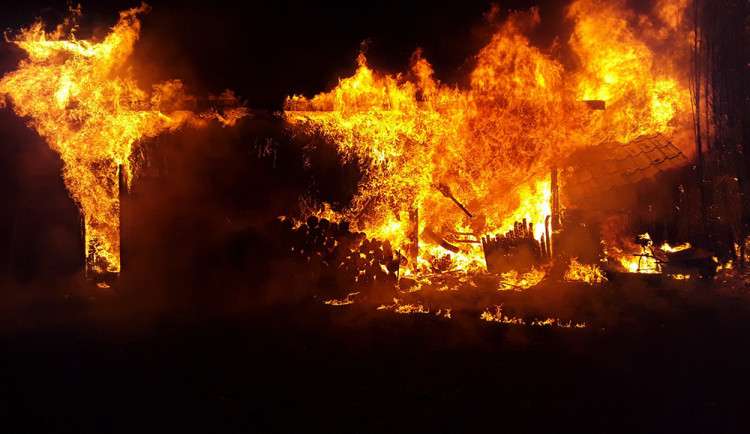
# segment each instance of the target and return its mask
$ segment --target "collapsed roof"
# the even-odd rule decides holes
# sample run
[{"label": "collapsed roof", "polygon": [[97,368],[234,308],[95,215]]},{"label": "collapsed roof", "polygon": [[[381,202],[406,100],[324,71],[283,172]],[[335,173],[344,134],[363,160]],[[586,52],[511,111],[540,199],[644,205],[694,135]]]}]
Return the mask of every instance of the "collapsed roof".
[{"label": "collapsed roof", "polygon": [[638,187],[650,180],[657,183],[662,182],[666,173],[682,167],[688,162],[688,158],[660,133],[652,136],[641,136],[628,143],[606,142],[576,151],[567,158],[561,174],[563,188],[562,192],[567,206],[581,210],[606,211],[622,210],[635,205]]}]

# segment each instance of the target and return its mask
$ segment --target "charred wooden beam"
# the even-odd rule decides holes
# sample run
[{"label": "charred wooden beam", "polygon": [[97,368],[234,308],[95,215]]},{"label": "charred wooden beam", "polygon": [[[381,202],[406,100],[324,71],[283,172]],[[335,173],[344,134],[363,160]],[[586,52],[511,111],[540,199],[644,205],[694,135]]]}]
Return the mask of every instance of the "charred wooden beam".
[{"label": "charred wooden beam", "polygon": [[442,237],[430,229],[426,227],[422,233],[429,239],[435,243],[448,250],[454,253],[458,253],[460,250],[459,248],[453,245],[448,242]]},{"label": "charred wooden beam", "polygon": [[553,164],[550,169],[551,183],[551,208],[550,237],[547,246],[551,254],[558,249],[554,246],[557,241],[557,236],[561,229],[561,218],[562,220],[559,198],[558,171],[557,165]]},{"label": "charred wooden beam", "polygon": [[551,258],[552,254],[551,243],[551,234],[550,236],[551,230],[551,217],[549,214],[545,219],[545,230],[546,252],[546,256],[547,258]]},{"label": "charred wooden beam", "polygon": [[584,100],[584,102],[590,110],[597,110],[601,111],[606,109],[606,101],[604,100]]},{"label": "charred wooden beam", "polygon": [[480,244],[481,241],[475,238],[478,236],[471,232],[454,232],[450,234],[450,242],[456,243],[471,244]]},{"label": "charred wooden beam", "polygon": [[441,183],[436,185],[436,187],[445,197],[450,199],[465,213],[466,213],[469,218],[474,218],[473,214],[461,203],[456,199],[451,190],[450,187]]},{"label": "charred wooden beam", "polygon": [[419,252],[419,208],[415,205],[409,209],[409,227],[407,230],[407,235],[408,243],[405,249],[406,257],[409,262],[416,265]]},{"label": "charred wooden beam", "polygon": [[556,164],[553,164],[550,169],[551,179],[551,228],[553,233],[557,232],[560,228],[561,217],[560,214],[559,191],[558,182],[558,169]]}]

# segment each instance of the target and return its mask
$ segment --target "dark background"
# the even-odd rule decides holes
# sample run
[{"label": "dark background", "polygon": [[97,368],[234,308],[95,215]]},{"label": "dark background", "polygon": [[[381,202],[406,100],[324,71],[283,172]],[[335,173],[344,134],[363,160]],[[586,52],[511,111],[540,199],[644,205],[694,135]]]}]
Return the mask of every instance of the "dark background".
[{"label": "dark background", "polygon": [[[338,78],[350,75],[356,67],[356,57],[363,41],[369,41],[368,59],[378,68],[390,72],[404,72],[413,51],[421,46],[426,58],[432,62],[440,79],[450,83],[460,83],[471,70],[471,59],[491,37],[491,28],[482,16],[490,10],[491,2],[470,0],[461,2],[405,2],[387,1],[371,3],[353,2],[249,2],[241,7],[195,1],[180,2],[160,1],[149,2],[152,11],[142,15],[142,34],[134,59],[147,79],[181,78],[189,85],[215,93],[230,88],[246,99],[251,107],[278,109],[286,96],[292,93],[311,95],[335,86]],[[64,2],[37,4],[33,2],[11,2],[3,16],[3,27],[13,29],[28,25],[38,15],[50,23],[58,23],[67,11]],[[92,34],[102,36],[116,21],[118,11],[137,6],[138,3],[117,1],[104,6],[84,3],[79,39]],[[547,2],[541,8],[542,24],[533,36],[540,45],[547,46],[557,34],[567,38],[562,20],[565,2]],[[516,1],[499,2],[500,16],[509,10],[527,9],[532,2]]]}]

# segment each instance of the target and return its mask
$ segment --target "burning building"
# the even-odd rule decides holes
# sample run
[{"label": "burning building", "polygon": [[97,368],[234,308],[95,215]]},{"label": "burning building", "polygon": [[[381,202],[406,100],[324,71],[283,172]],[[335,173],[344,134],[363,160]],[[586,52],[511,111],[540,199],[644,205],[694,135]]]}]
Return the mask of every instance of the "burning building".
[{"label": "burning building", "polygon": [[[584,208],[589,214],[642,207],[628,189],[646,179],[658,179],[657,173],[684,166],[688,158],[666,138],[690,136],[691,103],[686,78],[673,64],[689,53],[684,19],[685,5],[659,2],[650,15],[636,16],[619,2],[579,0],[566,10],[574,29],[565,47],[573,61],[559,57],[560,46],[544,49],[534,46],[524,32],[540,24],[538,9],[510,14],[498,27],[490,42],[478,53],[468,88],[459,88],[441,83],[419,50],[413,56],[410,71],[392,76],[369,68],[364,53],[359,56],[356,74],[340,80],[337,88],[310,98],[292,95],[286,101],[286,119],[299,130],[321,136],[335,143],[343,160],[356,161],[363,170],[357,193],[347,207],[334,210],[325,204],[307,208],[307,214],[346,219],[370,236],[388,241],[406,257],[404,276],[447,272],[483,272],[487,250],[524,250],[523,269],[550,256],[561,239],[563,216]],[[652,47],[676,40],[672,57],[658,56]],[[491,270],[508,272],[508,268],[487,265]],[[594,234],[593,245],[600,244],[601,234]]]},{"label": "burning building", "polygon": [[[25,59],[0,79],[1,124],[18,134],[4,140],[0,190],[20,190],[3,202],[0,222],[12,222],[14,230],[0,230],[0,264],[15,275],[0,274],[0,302],[6,406],[3,423],[10,431],[148,429],[164,426],[210,431],[350,431],[353,426],[395,431],[432,429],[535,431],[742,431],[747,424],[748,387],[746,340],[750,315],[746,276],[732,270],[704,284],[692,270],[713,263],[714,249],[685,227],[717,227],[745,233],[747,180],[735,168],[750,161],[738,153],[742,125],[723,115],[728,100],[695,101],[709,85],[730,93],[742,87],[725,76],[690,80],[690,50],[703,37],[687,28],[692,6],[679,0],[615,1],[574,0],[551,26],[543,8],[511,13],[491,9],[471,58],[453,78],[439,49],[462,61],[470,45],[440,25],[463,13],[465,34],[477,29],[462,3],[434,13],[440,5],[426,2],[401,23],[417,34],[428,26],[460,43],[425,45],[404,69],[379,59],[377,40],[354,61],[360,32],[336,48],[317,35],[338,38],[335,19],[346,20],[348,33],[360,19],[375,22],[410,8],[385,4],[352,15],[350,5],[311,3],[301,9],[329,8],[316,15],[266,1],[280,16],[241,14],[229,6],[195,2],[144,18],[136,7],[96,38],[34,27],[10,36],[6,47]],[[82,277],[83,257],[64,271],[41,275],[34,251],[63,256],[48,221],[60,221],[68,252],[88,249],[88,276],[122,272],[114,290],[100,290]],[[195,81],[234,88],[260,106],[269,86],[281,89],[268,112],[224,130],[237,104],[228,96],[201,102],[186,90]],[[182,44],[208,47],[217,55],[196,54],[208,76],[176,73],[153,46]],[[155,76],[156,88],[139,74],[138,61],[158,59],[165,77],[185,77],[184,85]],[[412,51],[416,42],[393,25],[386,30],[403,43],[393,53]],[[349,58],[352,68],[336,83],[325,84]],[[44,171],[17,164],[15,148]],[[712,44],[701,51],[725,62],[725,53]],[[185,33],[173,31],[165,17],[184,24]],[[687,241],[706,250],[664,246]],[[15,198],[34,195],[34,210]],[[700,138],[712,151],[691,150]],[[143,43],[134,47],[140,17]],[[66,217],[50,200],[66,204]],[[78,210],[86,243],[79,239]],[[723,2],[728,11],[743,2]],[[35,264],[18,273],[20,262]]]}]

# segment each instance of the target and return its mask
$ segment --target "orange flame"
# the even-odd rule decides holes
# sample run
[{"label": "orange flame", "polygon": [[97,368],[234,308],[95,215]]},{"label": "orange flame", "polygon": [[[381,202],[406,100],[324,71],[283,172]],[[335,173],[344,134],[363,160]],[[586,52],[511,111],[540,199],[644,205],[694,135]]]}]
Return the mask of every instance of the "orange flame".
[{"label": "orange flame", "polygon": [[324,304],[334,306],[342,306],[349,305],[354,303],[354,297],[361,293],[359,292],[354,292],[348,294],[345,298],[341,299],[332,299],[324,301]]},{"label": "orange flame", "polygon": [[[0,82],[0,106],[10,101],[17,115],[30,118],[29,122],[60,156],[64,162],[63,177],[70,194],[80,207],[84,218],[87,258],[92,258],[95,271],[120,272],[119,208],[118,172],[121,166],[126,183],[130,184],[137,168],[131,156],[134,146],[144,139],[155,136],[165,131],[173,131],[188,123],[199,125],[214,117],[225,125],[232,125],[247,112],[241,107],[228,108],[223,114],[216,111],[198,114],[183,108],[187,96],[179,79],[155,84],[149,91],[141,89],[127,67],[127,61],[139,36],[140,23],[136,16],[149,8],[144,4],[140,7],[121,12],[118,22],[101,42],[75,39],[74,19],[81,14],[80,8],[72,10],[72,16],[51,32],[45,32],[43,22],[37,22],[23,30],[11,41],[27,53],[29,58],[20,62],[17,70],[9,73]],[[223,97],[233,97],[230,92]]]},{"label": "orange flame", "polygon": [[521,291],[535,286],[540,283],[547,273],[545,269],[538,269],[532,268],[532,270],[526,273],[520,274],[514,270],[502,274],[499,289],[502,290],[512,290]]},{"label": "orange flame", "polygon": [[[415,304],[402,304],[400,299],[394,298],[393,300],[393,304],[389,305],[382,305],[377,308],[377,310],[391,310],[397,313],[401,314],[405,314],[420,313],[425,314],[430,313],[430,310],[425,308],[419,301]],[[450,318],[450,310],[447,310],[446,314],[446,318]]]},{"label": "orange flame", "polygon": [[583,282],[592,285],[601,283],[607,280],[600,269],[597,265],[585,264],[580,263],[576,258],[571,258],[569,267],[564,276],[564,280],[574,282]]},{"label": "orange flame", "polygon": [[[408,250],[416,233],[419,238],[419,258],[408,265],[405,275],[435,270],[435,263],[451,262],[451,269],[480,272],[483,268],[481,249],[475,244],[458,244],[452,250],[424,235],[426,228],[448,240],[451,233],[468,233],[477,236],[509,230],[515,221],[526,219],[535,225],[535,238],[542,236],[545,217],[550,214],[549,165],[574,149],[608,140],[627,141],[642,134],[659,133],[669,134],[689,123],[690,103],[688,87],[682,78],[668,74],[647,43],[637,37],[652,20],[669,21],[670,33],[660,36],[650,31],[649,38],[666,38],[677,31],[680,12],[684,12],[684,1],[671,8],[660,2],[655,18],[643,17],[636,21],[620,2],[577,0],[567,12],[575,27],[568,45],[580,64],[575,68],[567,67],[550,52],[535,47],[522,32],[540,22],[538,10],[512,14],[478,55],[468,89],[459,89],[442,83],[434,77],[431,65],[416,51],[409,72],[395,75],[382,74],[368,67],[363,53],[358,58],[359,66],[353,76],[340,80],[337,88],[309,99],[298,95],[288,97],[285,106],[287,121],[334,141],[343,159],[358,161],[364,172],[357,195],[341,215],[372,237],[387,239],[398,249]],[[607,108],[603,111],[592,111],[581,101],[586,99],[605,99]],[[453,199],[465,206],[466,210],[459,209]],[[444,194],[446,185],[454,198]]]}]

